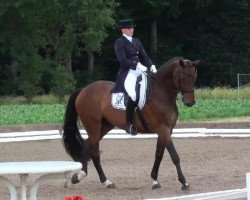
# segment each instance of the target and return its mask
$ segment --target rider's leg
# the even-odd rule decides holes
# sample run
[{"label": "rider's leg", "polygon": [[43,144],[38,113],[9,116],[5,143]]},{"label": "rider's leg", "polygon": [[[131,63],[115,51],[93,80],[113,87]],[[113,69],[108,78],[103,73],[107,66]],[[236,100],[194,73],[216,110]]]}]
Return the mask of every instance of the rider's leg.
[{"label": "rider's leg", "polygon": [[128,73],[124,83],[124,87],[127,93],[131,99],[135,102],[136,100],[136,93],[135,89],[137,77],[138,76],[136,71],[135,70],[131,70],[131,68]]},{"label": "rider's leg", "polygon": [[128,103],[126,109],[126,132],[130,134],[135,135],[137,134],[136,128],[133,125],[133,120],[134,110],[137,104],[136,103],[136,94],[135,87],[138,74],[138,72],[130,69],[126,78],[124,84],[125,89],[128,94],[130,98],[129,97]]},{"label": "rider's leg", "polygon": [[136,102],[135,102],[130,98],[129,98],[126,109],[126,129],[125,129],[127,133],[134,135],[138,134],[137,133],[137,132],[136,128],[133,125],[134,114],[134,110],[136,106]]}]

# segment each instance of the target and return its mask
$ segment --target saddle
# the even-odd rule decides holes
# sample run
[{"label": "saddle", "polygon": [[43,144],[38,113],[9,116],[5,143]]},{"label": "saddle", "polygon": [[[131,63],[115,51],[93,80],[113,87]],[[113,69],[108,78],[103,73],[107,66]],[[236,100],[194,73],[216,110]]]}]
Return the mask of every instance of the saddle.
[{"label": "saddle", "polygon": [[[136,102],[138,102],[137,105],[137,109],[138,107],[141,111],[143,107],[144,107],[146,103],[151,97],[151,83],[150,76],[145,74],[141,74],[143,75],[138,76],[136,83],[136,95],[137,97]],[[111,102],[112,107],[116,109],[122,110],[126,110],[126,107],[129,95],[125,92],[126,93],[112,93]]]}]

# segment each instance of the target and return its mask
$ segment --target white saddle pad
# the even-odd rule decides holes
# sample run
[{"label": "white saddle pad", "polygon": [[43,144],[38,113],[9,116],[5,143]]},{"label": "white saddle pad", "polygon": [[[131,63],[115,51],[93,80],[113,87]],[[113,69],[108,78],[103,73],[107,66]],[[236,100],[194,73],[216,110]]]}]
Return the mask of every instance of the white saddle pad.
[{"label": "white saddle pad", "polygon": [[[142,74],[142,79],[139,83],[140,87],[139,94],[140,95],[139,97],[138,106],[140,110],[143,108],[146,102],[146,98],[147,82],[147,76],[146,74]],[[126,110],[125,102],[124,96],[125,98],[125,94],[123,93],[112,93],[111,102],[111,104],[115,109]]]}]

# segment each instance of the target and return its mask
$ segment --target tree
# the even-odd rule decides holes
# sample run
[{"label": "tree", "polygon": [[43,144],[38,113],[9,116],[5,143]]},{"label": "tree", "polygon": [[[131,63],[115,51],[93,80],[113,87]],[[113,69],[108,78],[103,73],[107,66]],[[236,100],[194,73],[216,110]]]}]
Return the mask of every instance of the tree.
[{"label": "tree", "polygon": [[93,71],[94,63],[94,52],[99,52],[101,49],[101,44],[107,36],[107,28],[114,26],[115,22],[113,18],[115,9],[117,5],[114,0],[105,0],[107,1],[99,0],[84,0],[82,7],[78,10],[79,16],[79,21],[77,29],[78,37],[78,41],[83,45],[82,49],[87,52],[88,58],[88,66],[89,71]]},{"label": "tree", "polygon": [[[51,74],[53,77],[59,75],[54,71],[59,71],[55,68],[61,69],[64,65],[68,72],[68,75],[73,77],[72,68],[72,55],[81,55],[84,50],[88,55],[88,69],[93,72],[94,64],[94,52],[99,52],[101,48],[101,44],[107,36],[107,28],[114,25],[114,11],[116,4],[114,0],[109,0],[105,1],[99,0],[94,1],[90,0],[83,1],[79,0],[27,0],[25,1],[17,0],[5,1],[0,3],[0,42],[1,50],[0,55],[4,56],[8,55],[8,61],[5,62],[6,70],[8,66],[14,80],[19,82],[19,90],[23,93],[30,99],[41,91],[39,84],[40,80],[44,80],[44,74]],[[68,91],[67,87],[70,83],[64,85],[66,86],[61,85],[61,88],[65,87],[65,91]],[[31,94],[28,90],[33,91]],[[61,72],[64,74],[65,70]],[[71,80],[70,78],[65,80]]]},{"label": "tree", "polygon": [[65,66],[60,65],[53,69],[52,74],[53,72],[54,78],[52,82],[53,86],[52,91],[55,95],[59,97],[59,101],[60,103],[64,102],[64,96],[72,92],[72,91],[74,87],[75,81],[71,74],[70,73],[65,67]]},{"label": "tree", "polygon": [[40,77],[40,65],[42,62],[41,57],[37,53],[37,49],[41,44],[41,34],[39,34],[39,25],[36,20],[40,21],[39,20],[38,12],[33,4],[26,2],[22,3],[18,1],[14,1],[7,6],[1,6],[1,14],[2,14],[0,23],[1,29],[0,35],[2,40],[1,41],[3,51],[9,53],[9,69],[12,74],[13,81],[18,83],[19,89],[24,95],[27,99],[29,103],[34,95],[38,94],[39,90],[38,84]]},{"label": "tree", "polygon": [[[157,31],[158,27],[157,29],[158,20],[165,20],[161,18],[163,12],[167,12],[168,16],[172,16],[176,17],[180,14],[180,10],[179,5],[181,0],[142,0],[134,2],[133,3],[132,7],[128,5],[132,4],[131,3],[130,1],[122,0],[121,3],[122,10],[121,13],[126,13],[122,15],[128,15],[132,16],[138,21],[143,22],[140,24],[144,25],[143,24],[149,25],[149,28],[148,26],[142,29],[146,29],[150,30],[150,50],[151,54],[157,54],[157,46],[158,48],[157,42],[158,38]],[[131,12],[125,11],[123,11],[127,9]]]},{"label": "tree", "polygon": [[[199,57],[204,60],[203,67],[199,69],[198,84],[201,86],[236,86],[236,74],[240,72],[247,71],[245,67],[249,65],[249,55],[250,37],[249,33],[250,29],[249,10],[249,5],[244,1],[222,0],[220,1],[211,1],[207,4],[197,6],[197,1],[185,1],[182,5],[182,14],[175,22],[177,27],[175,32],[178,32],[173,39],[184,44],[182,48],[185,55],[191,58],[197,58]],[[194,14],[192,8],[196,9]]]}]

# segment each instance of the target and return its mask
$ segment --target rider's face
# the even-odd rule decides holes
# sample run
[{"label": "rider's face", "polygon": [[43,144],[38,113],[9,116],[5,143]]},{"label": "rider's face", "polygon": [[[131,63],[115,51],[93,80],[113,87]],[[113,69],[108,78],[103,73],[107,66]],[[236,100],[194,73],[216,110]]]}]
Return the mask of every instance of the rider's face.
[{"label": "rider's face", "polygon": [[132,37],[133,36],[134,28],[133,27],[129,27],[127,28],[122,28],[121,30],[123,34],[127,35]]}]

